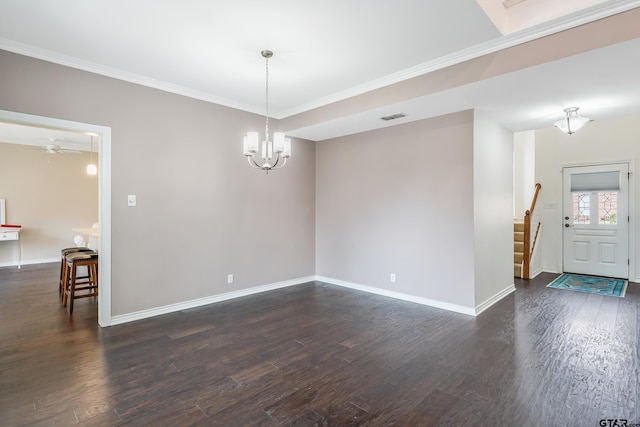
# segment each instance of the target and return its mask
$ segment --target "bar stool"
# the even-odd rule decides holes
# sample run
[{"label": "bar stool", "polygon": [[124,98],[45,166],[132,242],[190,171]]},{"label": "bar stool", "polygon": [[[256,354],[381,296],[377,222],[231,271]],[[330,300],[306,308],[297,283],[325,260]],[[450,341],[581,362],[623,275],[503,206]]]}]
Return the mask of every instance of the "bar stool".
[{"label": "bar stool", "polygon": [[[73,314],[74,302],[75,299],[90,297],[94,297],[98,295],[98,253],[93,252],[76,252],[65,255],[66,266],[65,270],[63,288],[64,286],[63,299],[63,304],[66,308],[67,302],[69,302],[69,313]],[[82,266],[87,266],[87,276],[79,277],[77,269]]]},{"label": "bar stool", "polygon": [[68,248],[61,249],[60,277],[59,278],[59,294],[61,299],[63,298],[64,286],[63,287],[64,280],[63,282],[65,272],[66,262],[65,258],[68,254],[76,252],[94,252],[93,250],[87,247],[70,247]]}]

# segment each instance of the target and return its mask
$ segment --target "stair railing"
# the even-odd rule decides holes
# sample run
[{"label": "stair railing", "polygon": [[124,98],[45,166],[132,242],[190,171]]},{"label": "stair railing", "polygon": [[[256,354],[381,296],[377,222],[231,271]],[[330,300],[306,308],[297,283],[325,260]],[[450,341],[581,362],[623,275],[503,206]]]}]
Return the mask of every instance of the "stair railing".
[{"label": "stair railing", "polygon": [[524,238],[523,261],[523,268],[522,279],[530,279],[530,267],[531,259],[535,246],[540,228],[541,223],[538,221],[534,237],[532,243],[531,234],[531,221],[535,208],[538,195],[541,188],[541,183],[535,183],[535,192],[529,209],[525,211],[524,220]]}]

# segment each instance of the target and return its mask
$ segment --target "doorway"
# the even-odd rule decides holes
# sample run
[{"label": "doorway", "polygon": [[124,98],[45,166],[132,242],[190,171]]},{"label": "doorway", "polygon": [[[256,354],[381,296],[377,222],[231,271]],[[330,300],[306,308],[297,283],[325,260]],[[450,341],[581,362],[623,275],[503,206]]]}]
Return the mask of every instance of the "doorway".
[{"label": "doorway", "polygon": [[629,279],[629,163],[617,163],[612,164],[568,167],[563,167],[563,272]]},{"label": "doorway", "polygon": [[4,110],[0,110],[0,121],[28,126],[70,131],[91,133],[97,135],[97,141],[100,147],[100,152],[98,172],[98,216],[100,239],[99,245],[100,259],[99,279],[100,285],[100,291],[98,297],[98,324],[103,327],[111,325],[111,128],[103,126],[14,112]]}]

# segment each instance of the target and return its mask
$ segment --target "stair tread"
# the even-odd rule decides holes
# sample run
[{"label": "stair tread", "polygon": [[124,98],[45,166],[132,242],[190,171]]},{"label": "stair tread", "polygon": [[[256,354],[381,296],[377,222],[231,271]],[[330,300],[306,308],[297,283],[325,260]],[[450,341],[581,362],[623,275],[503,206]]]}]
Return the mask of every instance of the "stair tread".
[{"label": "stair tread", "polygon": [[521,276],[521,265],[519,264],[515,264],[514,262],[514,277],[516,277],[520,278]]},{"label": "stair tread", "polygon": [[514,277],[522,278],[522,265],[524,257],[524,221],[514,219],[514,261]]}]

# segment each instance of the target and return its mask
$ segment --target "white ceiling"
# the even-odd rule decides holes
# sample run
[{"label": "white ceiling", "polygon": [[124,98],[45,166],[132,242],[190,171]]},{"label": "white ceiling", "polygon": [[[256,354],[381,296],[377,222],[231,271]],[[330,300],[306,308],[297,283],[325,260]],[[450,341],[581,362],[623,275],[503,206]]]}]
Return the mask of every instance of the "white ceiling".
[{"label": "white ceiling", "polygon": [[[432,1],[418,0],[325,0],[312,3],[298,0],[236,0],[232,2],[213,0],[83,0],[0,0],[0,48],[42,59],[264,115],[264,59],[259,55],[262,48],[275,51],[270,63],[270,116],[283,118],[429,72],[468,59],[640,6],[639,0],[564,0],[554,15],[550,0],[509,1],[507,10],[500,0],[463,0]],[[596,119],[640,112],[640,54],[640,43],[636,40],[398,104],[289,132],[294,136],[317,140],[384,126],[379,116],[402,111],[414,120],[471,108],[483,109],[512,131],[545,127],[562,116],[563,107],[580,106],[582,113]],[[88,139],[86,135],[61,135],[58,139]],[[0,126],[0,140],[8,140],[3,134]]]}]

